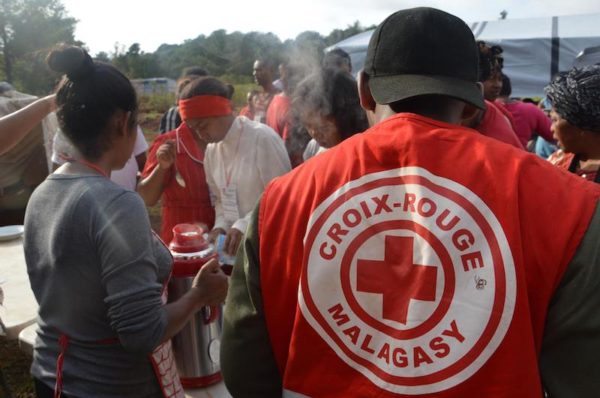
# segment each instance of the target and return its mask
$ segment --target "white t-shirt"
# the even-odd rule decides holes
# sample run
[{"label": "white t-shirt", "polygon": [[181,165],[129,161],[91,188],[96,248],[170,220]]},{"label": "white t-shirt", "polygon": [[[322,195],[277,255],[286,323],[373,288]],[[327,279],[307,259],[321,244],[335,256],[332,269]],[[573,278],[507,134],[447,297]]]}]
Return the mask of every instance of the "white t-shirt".
[{"label": "white t-shirt", "polygon": [[[122,187],[132,191],[136,191],[136,178],[139,170],[135,157],[143,153],[148,149],[148,145],[143,134],[142,130],[138,125],[136,139],[133,150],[132,155],[123,168],[119,170],[113,170],[111,174],[111,180]],[[54,136],[52,155],[52,162],[61,165],[66,162],[67,157],[76,159],[80,156],[77,150],[69,141],[60,130]]]},{"label": "white t-shirt", "polygon": [[327,148],[321,147],[317,142],[315,139],[311,139],[307,145],[304,152],[303,153],[303,160],[305,161],[327,150]]},{"label": "white t-shirt", "polygon": [[289,158],[282,139],[274,130],[263,124],[250,120],[245,117],[237,117],[222,142],[208,144],[205,154],[204,165],[207,182],[214,200],[216,218],[214,227],[226,230],[232,227],[245,233],[252,211],[267,184],[274,178],[289,172],[291,168]]}]

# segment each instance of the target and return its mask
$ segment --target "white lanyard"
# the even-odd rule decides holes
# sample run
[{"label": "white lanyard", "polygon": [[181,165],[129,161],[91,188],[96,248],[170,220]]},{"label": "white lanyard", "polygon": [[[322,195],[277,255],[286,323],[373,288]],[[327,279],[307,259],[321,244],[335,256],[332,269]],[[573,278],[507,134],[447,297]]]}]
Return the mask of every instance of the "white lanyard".
[{"label": "white lanyard", "polygon": [[195,162],[202,165],[204,164],[203,161],[198,159],[192,155],[182,140],[180,140],[179,133],[179,129],[177,129],[176,132],[176,150],[179,155],[180,151],[180,145],[184,150],[187,155],[188,156]]}]

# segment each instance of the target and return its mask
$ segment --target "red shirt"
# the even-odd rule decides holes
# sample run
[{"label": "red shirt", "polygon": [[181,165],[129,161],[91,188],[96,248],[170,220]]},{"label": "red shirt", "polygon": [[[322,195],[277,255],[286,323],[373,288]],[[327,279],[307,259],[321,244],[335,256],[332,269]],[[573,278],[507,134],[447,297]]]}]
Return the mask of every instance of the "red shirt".
[{"label": "red shirt", "polygon": [[204,153],[195,142],[186,124],[182,123],[177,129],[158,136],[151,145],[147,161],[142,174],[142,178],[148,177],[157,165],[156,151],[167,140],[176,140],[179,135],[179,147],[176,160],[176,166],[186,183],[186,187],[182,188],[175,180],[174,166],[165,174],[164,189],[162,196],[162,222],[160,236],[165,243],[169,244],[172,238],[172,230],[175,225],[182,223],[202,223],[210,230],[214,225],[215,213],[210,201],[210,196],[203,165]]},{"label": "red shirt", "polygon": [[514,146],[520,149],[524,149],[510,123],[510,119],[505,116],[502,111],[491,102],[486,100],[485,103],[487,108],[484,116],[479,125],[475,129],[484,135],[498,140]]},{"label": "red shirt", "polygon": [[499,101],[494,101],[493,103],[506,117],[509,121],[511,126],[516,133],[516,127],[514,118],[510,111],[505,107],[504,103],[503,103]]},{"label": "red shirt", "polygon": [[483,138],[463,128],[412,114],[398,114],[347,140],[273,182],[266,189],[261,200],[258,221],[261,294],[269,340],[286,390],[301,396],[337,397],[526,398],[543,396],[538,361],[545,329],[545,314],[566,267],[571,260],[594,213],[600,190],[579,178],[557,171],[547,162],[521,150]]},{"label": "red shirt", "polygon": [[266,116],[266,124],[272,128],[273,128],[285,141],[289,133],[289,121],[290,101],[289,97],[283,94],[279,94],[274,96],[268,108]]},{"label": "red shirt", "polygon": [[526,146],[531,137],[534,132],[541,136],[546,140],[552,142],[554,141],[553,135],[550,129],[551,122],[544,112],[535,105],[518,101],[508,102],[503,104],[506,109],[513,115],[515,131],[522,145]]}]

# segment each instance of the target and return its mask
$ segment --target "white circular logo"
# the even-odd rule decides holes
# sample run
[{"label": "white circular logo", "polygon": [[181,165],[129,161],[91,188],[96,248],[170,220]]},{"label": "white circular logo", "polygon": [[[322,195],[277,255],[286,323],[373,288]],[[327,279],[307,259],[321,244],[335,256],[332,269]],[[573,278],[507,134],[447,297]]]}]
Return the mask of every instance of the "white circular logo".
[{"label": "white circular logo", "polygon": [[442,391],[463,382],[483,366],[502,341],[512,320],[516,294],[514,263],[506,237],[497,219],[481,199],[465,187],[447,179],[436,176],[421,168],[409,167],[367,175],[342,187],[321,204],[312,215],[304,242],[308,253],[299,291],[300,309],[309,323],[343,361],[383,389],[396,393],[417,395]]}]

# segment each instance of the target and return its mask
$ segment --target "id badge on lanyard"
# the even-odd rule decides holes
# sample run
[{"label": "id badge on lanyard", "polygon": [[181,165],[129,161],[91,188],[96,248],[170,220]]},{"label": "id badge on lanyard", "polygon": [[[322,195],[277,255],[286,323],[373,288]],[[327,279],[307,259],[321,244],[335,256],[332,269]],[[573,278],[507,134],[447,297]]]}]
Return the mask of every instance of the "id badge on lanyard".
[{"label": "id badge on lanyard", "polygon": [[221,190],[221,203],[225,220],[233,224],[240,218],[237,197],[237,184],[232,181],[232,176],[235,170],[236,166],[235,160],[237,160],[239,152],[240,144],[243,132],[243,126],[242,126],[231,165],[228,170],[224,169],[225,181],[226,185]]},{"label": "id badge on lanyard", "polygon": [[237,188],[235,183],[231,183],[221,189],[221,202],[224,214],[224,218],[229,222],[233,223],[240,218],[239,213],[237,199]]}]

